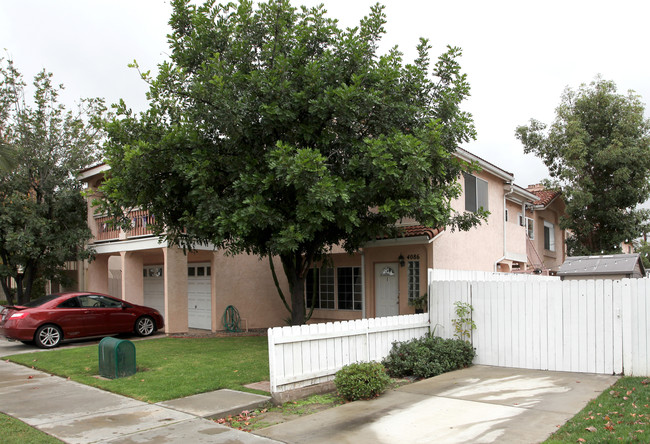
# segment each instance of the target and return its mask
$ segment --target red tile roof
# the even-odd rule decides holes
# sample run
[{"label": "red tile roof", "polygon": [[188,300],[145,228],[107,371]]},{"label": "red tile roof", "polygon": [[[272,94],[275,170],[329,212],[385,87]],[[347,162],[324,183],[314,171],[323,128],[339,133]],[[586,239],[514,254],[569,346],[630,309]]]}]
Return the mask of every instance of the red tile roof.
[{"label": "red tile roof", "polygon": [[537,196],[538,200],[534,202],[534,205],[539,205],[546,206],[551,203],[552,200],[556,197],[562,193],[560,191],[550,190],[531,190],[529,186],[528,190]]},{"label": "red tile roof", "polygon": [[411,237],[426,236],[430,239],[433,238],[444,230],[444,228],[433,228],[427,227],[420,225],[414,225],[410,226],[404,226],[400,227],[400,237]]}]

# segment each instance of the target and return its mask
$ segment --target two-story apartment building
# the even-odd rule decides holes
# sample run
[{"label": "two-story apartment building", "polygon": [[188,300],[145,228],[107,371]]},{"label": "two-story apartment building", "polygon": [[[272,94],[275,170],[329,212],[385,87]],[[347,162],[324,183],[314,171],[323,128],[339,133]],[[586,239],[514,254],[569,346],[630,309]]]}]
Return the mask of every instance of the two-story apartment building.
[{"label": "two-story apartment building", "polygon": [[[464,194],[451,204],[456,211],[476,211],[482,207],[490,212],[487,222],[467,232],[454,231],[440,227],[423,227],[412,221],[401,221],[401,235],[395,238],[371,240],[352,256],[335,247],[328,263],[309,272],[307,287],[307,303],[315,302],[313,322],[406,314],[415,311],[408,301],[427,293],[429,270],[433,268],[511,272],[531,272],[536,269],[530,253],[538,247],[527,242],[527,233],[543,238],[546,220],[554,224],[555,241],[543,254],[551,259],[561,243],[562,234],[555,231],[554,207],[543,206],[538,195],[515,184],[512,174],[460,148],[457,153],[461,159],[479,164],[481,171],[459,177]],[[92,245],[96,253],[94,260],[79,267],[80,287],[117,296],[133,302],[155,307],[164,314],[167,333],[186,332],[190,328],[222,330],[222,315],[229,305],[236,307],[248,328],[259,328],[283,325],[288,316],[274,286],[268,262],[249,255],[228,256],[209,247],[201,246],[187,254],[154,235],[147,227],[153,216],[139,210],[131,212],[132,226],[127,232],[112,227],[106,215],[95,214],[90,197],[88,207],[88,222],[94,237]],[[91,192],[97,190],[109,168],[104,164],[80,172],[79,177]],[[288,294],[288,284],[280,274],[280,284]],[[283,269],[276,258],[276,270]],[[538,221],[537,214],[545,218]]]}]

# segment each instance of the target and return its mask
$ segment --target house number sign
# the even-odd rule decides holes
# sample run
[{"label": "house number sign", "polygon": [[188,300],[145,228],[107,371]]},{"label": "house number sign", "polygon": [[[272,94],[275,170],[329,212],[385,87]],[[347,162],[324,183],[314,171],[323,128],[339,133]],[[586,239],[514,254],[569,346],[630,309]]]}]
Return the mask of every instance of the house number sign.
[{"label": "house number sign", "polygon": [[418,260],[420,259],[420,255],[418,254],[409,254],[408,256],[407,254],[407,259],[410,260]]}]

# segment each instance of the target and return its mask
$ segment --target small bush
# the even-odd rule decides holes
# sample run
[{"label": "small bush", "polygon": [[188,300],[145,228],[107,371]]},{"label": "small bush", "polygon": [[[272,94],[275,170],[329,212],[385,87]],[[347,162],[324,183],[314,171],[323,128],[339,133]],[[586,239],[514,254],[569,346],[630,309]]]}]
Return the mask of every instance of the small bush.
[{"label": "small bush", "polygon": [[475,356],[475,351],[469,342],[457,339],[447,339],[431,336],[421,338],[402,343],[394,343],[390,353],[382,362],[391,377],[404,377],[413,376],[419,378],[427,378],[471,365],[472,361]]},{"label": "small bush", "polygon": [[337,372],[334,381],[336,387],[340,396],[349,401],[374,398],[384,392],[391,381],[383,365],[374,362],[368,363],[356,363],[345,366]]}]

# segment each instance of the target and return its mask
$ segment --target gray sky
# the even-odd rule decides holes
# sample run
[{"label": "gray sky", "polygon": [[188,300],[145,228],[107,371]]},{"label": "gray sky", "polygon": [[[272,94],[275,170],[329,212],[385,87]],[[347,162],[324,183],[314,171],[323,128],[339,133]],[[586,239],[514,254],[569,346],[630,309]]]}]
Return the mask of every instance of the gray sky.
[{"label": "gray sky", "polygon": [[[521,145],[514,137],[515,128],[533,117],[550,124],[565,86],[576,88],[582,83],[589,83],[599,72],[606,79],[615,81],[620,92],[634,89],[647,105],[650,94],[650,61],[648,57],[650,1],[547,0],[543,2],[487,0],[386,0],[387,32],[382,44],[383,51],[398,44],[407,61],[413,60],[419,36],[428,38],[433,46],[432,59],[436,58],[448,44],[463,48],[461,64],[472,88],[472,97],[465,103],[465,109],[473,114],[478,133],[477,140],[463,147],[514,174],[518,185],[526,186],[547,177],[545,166],[534,155],[524,155]],[[42,67],[54,73],[55,82],[66,85],[64,100],[68,105],[82,97],[104,97],[109,105],[122,98],[135,110],[145,110],[147,86],[127,64],[136,59],[143,70],[156,71],[156,66],[169,53],[166,39],[170,9],[168,0],[0,0],[0,45],[5,57],[12,57],[28,83]],[[355,26],[375,2],[370,0],[327,0],[323,2],[331,17],[338,18],[343,26]],[[293,0],[293,6],[319,4],[316,0]]]}]

